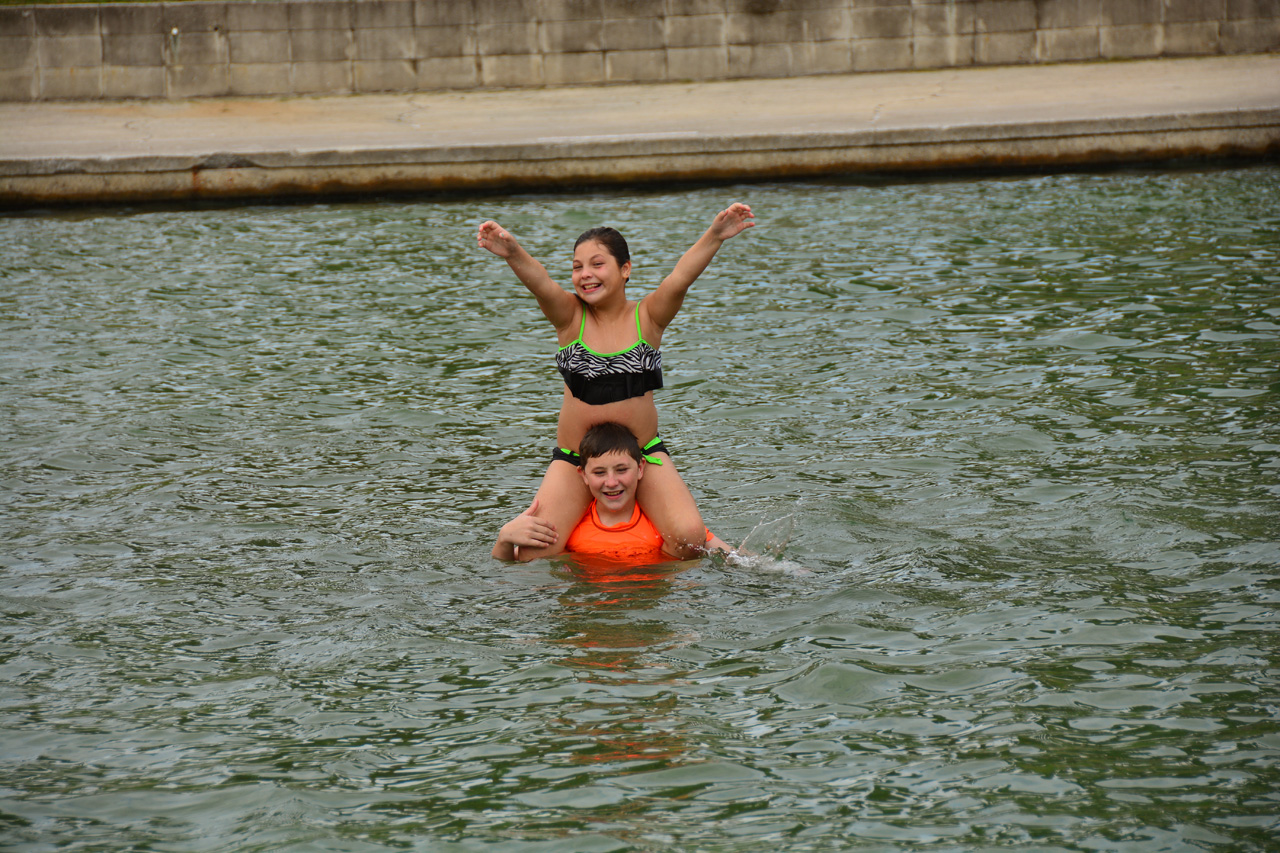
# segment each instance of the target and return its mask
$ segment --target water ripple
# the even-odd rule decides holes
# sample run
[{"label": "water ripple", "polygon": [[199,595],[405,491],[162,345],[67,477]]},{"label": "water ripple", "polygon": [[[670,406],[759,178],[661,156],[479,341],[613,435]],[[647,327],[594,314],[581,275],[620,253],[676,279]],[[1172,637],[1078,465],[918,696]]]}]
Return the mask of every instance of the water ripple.
[{"label": "water ripple", "polygon": [[[0,717],[6,731],[0,834],[8,849],[359,850],[960,850],[1270,850],[1277,822],[1277,518],[1280,172],[1269,167],[893,183],[780,184],[636,193],[191,210],[121,210],[15,216],[0,221],[0,394],[4,519]],[[671,565],[609,583],[571,560],[506,567],[487,557],[493,531],[531,496],[544,466],[559,397],[546,321],[501,264],[473,249],[476,223],[497,217],[563,278],[572,236],[605,220],[631,237],[636,294],[646,293],[729,197],[750,201],[761,226],[724,248],[664,340],[663,431],[715,531],[729,540],[791,530],[783,555]]]}]

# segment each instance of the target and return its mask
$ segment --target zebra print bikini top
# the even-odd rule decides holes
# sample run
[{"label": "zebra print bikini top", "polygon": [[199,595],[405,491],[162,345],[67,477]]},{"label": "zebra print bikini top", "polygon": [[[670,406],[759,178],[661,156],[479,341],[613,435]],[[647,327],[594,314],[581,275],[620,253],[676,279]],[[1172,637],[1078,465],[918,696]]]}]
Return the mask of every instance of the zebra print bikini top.
[{"label": "zebra print bikini top", "polygon": [[586,321],[586,309],[583,310],[582,322],[577,339],[559,349],[556,356],[556,364],[570,393],[576,398],[590,405],[601,405],[629,399],[663,387],[660,352],[644,340],[640,327],[639,308],[637,303],[636,314],[637,342],[627,349],[611,354],[598,353],[586,346],[582,339]]}]

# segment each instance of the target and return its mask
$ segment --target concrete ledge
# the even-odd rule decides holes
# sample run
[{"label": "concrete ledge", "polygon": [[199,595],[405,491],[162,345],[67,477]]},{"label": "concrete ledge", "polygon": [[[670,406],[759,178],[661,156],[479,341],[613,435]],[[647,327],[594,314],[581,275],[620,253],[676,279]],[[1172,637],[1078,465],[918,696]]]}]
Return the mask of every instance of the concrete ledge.
[{"label": "concrete ledge", "polygon": [[[684,161],[704,170],[703,157],[732,159],[740,155],[766,154],[779,159],[776,165],[785,169],[788,160],[801,169],[806,161],[837,162],[856,173],[864,166],[911,170],[950,167],[952,153],[940,160],[934,151],[967,152],[955,165],[983,168],[1012,162],[1021,165],[1050,165],[1076,162],[1080,151],[1095,152],[1104,163],[1138,150],[1149,160],[1236,152],[1258,157],[1275,152],[1280,139],[1280,108],[1127,120],[1044,122],[995,126],[855,131],[844,133],[777,133],[710,136],[693,131],[636,136],[614,135],[582,139],[546,139],[531,143],[439,147],[373,148],[345,151],[267,151],[250,154],[223,152],[200,155],[0,160],[0,172],[6,177],[31,177],[75,174],[110,175],[252,169],[266,172],[290,169],[529,164],[531,174],[543,173],[551,163],[563,174],[600,175],[599,164],[652,159],[669,165],[650,179],[661,180],[666,173],[682,173]],[[735,164],[717,166],[715,173],[730,176],[760,177],[759,171]],[[492,176],[494,186],[506,183],[510,166]],[[1178,140],[1172,152],[1165,152],[1172,140]],[[569,164],[579,160],[587,164],[579,168]]]},{"label": "concrete ledge", "polygon": [[247,157],[227,153],[204,157],[159,157],[71,160],[0,161],[0,203],[13,206],[84,202],[161,201],[361,193],[532,189],[558,186],[628,184],[681,180],[751,180],[843,174],[1072,166],[1160,161],[1168,158],[1280,157],[1280,109],[1166,120],[1042,123],[994,128],[712,137],[690,134],[636,140],[626,138],[441,149],[398,149],[316,153],[307,156],[271,151]]},{"label": "concrete ledge", "polygon": [[1280,158],[1280,56],[1255,56],[1005,69],[977,69],[703,84],[612,87],[605,103],[596,89],[315,99],[0,105],[0,126],[22,128],[0,136],[0,206],[436,191],[503,190],[694,180],[766,180],[839,174],[1096,166],[1190,158]]}]

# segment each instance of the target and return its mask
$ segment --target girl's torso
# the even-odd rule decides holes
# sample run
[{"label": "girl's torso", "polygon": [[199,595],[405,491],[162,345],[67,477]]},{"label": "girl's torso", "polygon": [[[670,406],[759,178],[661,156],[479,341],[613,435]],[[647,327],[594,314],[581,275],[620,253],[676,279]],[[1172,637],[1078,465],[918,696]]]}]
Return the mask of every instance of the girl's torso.
[{"label": "girl's torso", "polygon": [[658,435],[658,416],[652,392],[620,402],[601,405],[586,404],[574,397],[566,388],[558,423],[557,436],[557,445],[577,452],[580,441],[590,427],[596,424],[610,421],[620,423],[628,427],[637,437],[642,446]]},{"label": "girl's torso", "polygon": [[583,305],[576,330],[572,326],[561,331],[556,361],[566,386],[559,422],[557,439],[560,446],[575,450],[586,430],[596,423],[614,421],[628,426],[643,444],[657,435],[657,414],[652,391],[662,387],[661,359],[657,344],[661,334],[653,331],[646,337],[639,303],[627,303],[625,311],[606,324],[600,323],[600,316]]}]

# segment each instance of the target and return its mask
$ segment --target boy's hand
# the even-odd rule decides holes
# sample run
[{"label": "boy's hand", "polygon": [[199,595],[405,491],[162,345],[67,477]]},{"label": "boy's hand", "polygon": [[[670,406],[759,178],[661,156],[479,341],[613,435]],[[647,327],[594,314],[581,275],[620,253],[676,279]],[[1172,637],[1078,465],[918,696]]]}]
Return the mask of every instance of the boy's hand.
[{"label": "boy's hand", "polygon": [[754,227],[753,216],[750,206],[740,203],[735,203],[718,214],[711,225],[712,234],[722,241],[730,239],[750,227]]},{"label": "boy's hand", "polygon": [[519,246],[514,237],[497,223],[491,220],[480,224],[478,231],[478,245],[496,255],[502,258],[509,258]]},{"label": "boy's hand", "polygon": [[554,545],[557,540],[556,530],[554,525],[536,516],[540,500],[536,498],[528,509],[503,526],[499,534],[499,541],[513,545],[516,559],[519,559],[519,550],[521,546],[542,548]]}]

